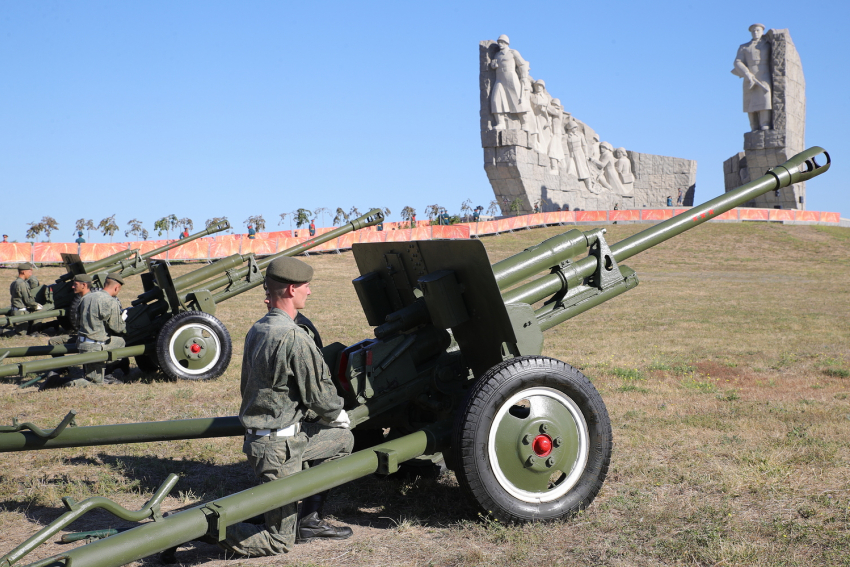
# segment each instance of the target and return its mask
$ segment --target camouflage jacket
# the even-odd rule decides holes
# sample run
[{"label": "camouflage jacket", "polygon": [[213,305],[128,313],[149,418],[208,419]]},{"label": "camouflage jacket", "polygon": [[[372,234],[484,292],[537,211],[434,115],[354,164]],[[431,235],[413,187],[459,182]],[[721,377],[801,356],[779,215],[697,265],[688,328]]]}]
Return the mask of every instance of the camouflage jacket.
[{"label": "camouflage jacket", "polygon": [[33,309],[36,307],[36,302],[32,293],[32,289],[25,279],[20,278],[16,278],[10,286],[11,306],[16,309],[24,309],[28,308]]},{"label": "camouflage jacket", "polygon": [[241,422],[246,428],[267,429],[280,429],[302,420],[307,410],[312,410],[321,417],[332,420],[338,416],[343,406],[343,399],[339,397],[321,352],[309,335],[282,310],[275,308],[252,326],[245,339],[241,379],[242,404],[239,413]]},{"label": "camouflage jacket", "polygon": [[89,293],[81,300],[77,309],[77,321],[79,329],[79,336],[104,343],[111,334],[119,334],[125,331],[125,324],[121,317],[120,305],[116,299],[104,291],[100,290]]}]

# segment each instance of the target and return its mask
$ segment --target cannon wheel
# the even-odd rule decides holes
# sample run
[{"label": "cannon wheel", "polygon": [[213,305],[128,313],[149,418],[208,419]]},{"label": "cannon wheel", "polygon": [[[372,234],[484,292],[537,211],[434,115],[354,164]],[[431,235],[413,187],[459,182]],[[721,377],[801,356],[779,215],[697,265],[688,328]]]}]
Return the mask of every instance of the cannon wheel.
[{"label": "cannon wheel", "polygon": [[218,378],[228,367],[232,353],[232,342],[229,334],[223,323],[212,315],[197,311],[187,311],[173,317],[164,324],[157,337],[156,350],[159,366],[166,375],[174,379],[199,380],[206,380]]},{"label": "cannon wheel", "polygon": [[588,379],[576,369],[556,359],[538,356],[510,359],[490,369],[476,383],[467,396],[464,409],[458,415],[453,434],[453,462],[460,485],[485,514],[504,522],[521,522],[569,517],[590,504],[599,492],[608,470],[612,449],[612,432],[609,417],[602,398]]}]

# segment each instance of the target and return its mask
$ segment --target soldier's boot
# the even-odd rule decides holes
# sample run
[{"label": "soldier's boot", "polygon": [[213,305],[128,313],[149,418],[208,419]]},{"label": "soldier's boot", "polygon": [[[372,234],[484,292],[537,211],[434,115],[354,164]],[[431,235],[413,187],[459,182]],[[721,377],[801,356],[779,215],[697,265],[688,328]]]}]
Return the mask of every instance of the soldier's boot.
[{"label": "soldier's boot", "polygon": [[92,363],[90,364],[84,364],[84,378],[93,384],[103,385],[104,381],[104,376],[105,364],[101,363]]},{"label": "soldier's boot", "polygon": [[298,516],[298,522],[296,532],[296,543],[307,543],[317,538],[338,539],[348,539],[353,533],[351,528],[333,526],[322,518],[322,510],[329,491],[327,491],[309,497],[302,501]]}]

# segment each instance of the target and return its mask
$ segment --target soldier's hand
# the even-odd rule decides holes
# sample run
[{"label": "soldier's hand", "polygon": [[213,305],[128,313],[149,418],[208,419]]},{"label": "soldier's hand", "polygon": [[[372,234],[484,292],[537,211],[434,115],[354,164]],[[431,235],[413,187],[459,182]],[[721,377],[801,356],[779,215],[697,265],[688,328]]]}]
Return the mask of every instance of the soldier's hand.
[{"label": "soldier's hand", "polygon": [[340,428],[350,429],[351,422],[345,410],[341,410],[340,413],[335,420],[327,422],[327,425],[331,427]]},{"label": "soldier's hand", "polygon": [[35,311],[39,311],[43,309],[43,307],[40,303],[36,303]]},{"label": "soldier's hand", "polygon": [[129,310],[125,309],[121,311],[121,317],[122,321],[126,321],[128,316],[128,311]]}]

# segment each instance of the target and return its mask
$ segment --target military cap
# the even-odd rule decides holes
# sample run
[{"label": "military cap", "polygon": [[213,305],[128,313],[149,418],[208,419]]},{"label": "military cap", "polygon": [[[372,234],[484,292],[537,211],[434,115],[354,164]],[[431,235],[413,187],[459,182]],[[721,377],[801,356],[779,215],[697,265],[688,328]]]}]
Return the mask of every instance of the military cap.
[{"label": "military cap", "polygon": [[294,283],[294,284],[310,282],[312,280],[314,269],[308,264],[295,258],[287,257],[283,257],[274,260],[270,263],[266,272],[266,277],[279,282],[287,284]]},{"label": "military cap", "polygon": [[754,23],[756,24],[752,24],[748,29],[748,31],[752,32],[755,28],[759,27],[763,29],[764,31],[765,27],[763,24],[759,23]]},{"label": "military cap", "polygon": [[503,34],[498,37],[497,42],[499,42],[503,41],[508,44],[510,44],[510,41],[508,36],[504,34]]},{"label": "military cap", "polygon": [[22,264],[18,264],[17,269],[19,271],[27,270],[31,270],[34,269],[33,265],[30,263],[20,263]]},{"label": "military cap", "polygon": [[115,281],[123,286],[124,285],[124,281],[122,277],[121,277],[119,273],[108,273],[106,277],[108,279],[110,279]]},{"label": "military cap", "polygon": [[75,282],[88,283],[92,283],[93,279],[91,275],[89,274],[76,274],[73,279]]}]

